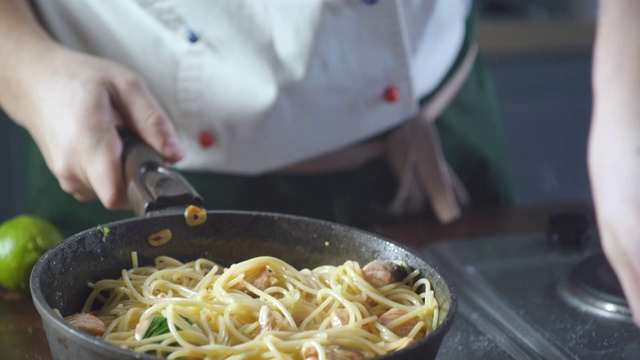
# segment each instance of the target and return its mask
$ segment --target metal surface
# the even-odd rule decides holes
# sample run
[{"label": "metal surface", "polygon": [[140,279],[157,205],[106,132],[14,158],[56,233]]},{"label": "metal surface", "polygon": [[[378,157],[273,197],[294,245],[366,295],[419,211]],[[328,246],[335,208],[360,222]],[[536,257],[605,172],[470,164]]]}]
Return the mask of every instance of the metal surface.
[{"label": "metal surface", "polygon": [[136,216],[141,216],[154,211],[161,211],[177,206],[190,205],[203,206],[203,199],[182,175],[164,166],[164,162],[154,150],[131,134],[122,134],[125,151],[123,156],[124,174],[129,202]]},{"label": "metal surface", "polygon": [[[54,359],[154,359],[155,357],[139,354],[110,345],[73,328],[55,314],[53,308],[65,316],[79,312],[90,291],[87,283],[106,278],[118,277],[122,269],[131,267],[131,251],[137,251],[140,265],[150,264],[158,255],[168,255],[184,261],[204,256],[226,266],[253,257],[267,255],[278,257],[299,268],[311,268],[324,264],[340,264],[349,259],[364,263],[374,259],[400,260],[417,269],[431,281],[444,318],[443,323],[434,332],[405,349],[383,356],[378,359],[431,359],[435,357],[444,336],[451,327],[457,308],[457,299],[442,276],[418,255],[398,244],[375,235],[345,226],[323,221],[299,217],[265,213],[221,212],[209,211],[206,223],[196,227],[188,227],[182,214],[160,215],[102,225],[110,229],[107,237],[99,228],[87,230],[68,239],[43,255],[34,268],[31,279],[31,289],[34,303],[42,318]],[[146,240],[149,235],[166,228],[171,229],[173,239],[161,247],[151,247]]]},{"label": "metal surface", "polygon": [[616,275],[601,251],[585,259],[574,268],[558,286],[558,294],[565,302],[581,311],[587,311],[599,316],[629,323],[633,323],[632,313]]},{"label": "metal surface", "polygon": [[421,249],[422,254],[433,262],[447,275],[459,296],[459,312],[455,323],[442,345],[438,360],[455,359],[640,359],[640,330],[632,324],[596,315],[569,305],[558,295],[557,289],[574,267],[599,250],[597,241],[585,248],[569,251],[550,246],[544,233],[514,236],[451,241],[439,243]]}]

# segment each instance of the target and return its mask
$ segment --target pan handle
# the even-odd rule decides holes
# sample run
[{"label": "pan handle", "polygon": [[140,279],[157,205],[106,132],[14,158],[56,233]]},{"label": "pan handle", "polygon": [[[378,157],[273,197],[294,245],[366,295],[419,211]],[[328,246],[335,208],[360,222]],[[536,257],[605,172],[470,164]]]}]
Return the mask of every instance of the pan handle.
[{"label": "pan handle", "polygon": [[178,207],[184,208],[189,205],[203,206],[203,199],[185,178],[177,172],[166,167],[159,154],[135,135],[122,133],[124,148],[123,158],[124,172],[124,179],[130,204],[136,216],[141,217],[151,213]]}]

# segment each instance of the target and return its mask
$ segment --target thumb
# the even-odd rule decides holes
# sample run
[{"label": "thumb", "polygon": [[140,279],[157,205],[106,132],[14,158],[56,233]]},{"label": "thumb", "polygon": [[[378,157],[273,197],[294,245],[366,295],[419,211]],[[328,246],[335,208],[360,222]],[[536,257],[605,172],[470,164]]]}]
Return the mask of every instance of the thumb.
[{"label": "thumb", "polygon": [[146,87],[143,81],[137,76],[133,74],[129,74],[115,80],[111,95],[126,124],[132,130],[144,141],[157,151],[165,161],[176,162],[184,156],[184,151],[179,142],[174,125]]}]

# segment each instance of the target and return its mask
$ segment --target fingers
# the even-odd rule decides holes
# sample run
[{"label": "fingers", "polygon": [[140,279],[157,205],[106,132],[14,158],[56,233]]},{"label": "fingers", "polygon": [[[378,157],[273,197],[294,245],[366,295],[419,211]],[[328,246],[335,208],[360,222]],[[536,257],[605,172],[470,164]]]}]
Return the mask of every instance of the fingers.
[{"label": "fingers", "polygon": [[91,112],[85,113],[88,135],[79,141],[78,147],[82,149],[81,167],[61,181],[62,188],[80,201],[89,201],[98,198],[107,209],[116,209],[128,207],[128,201],[123,179],[122,160],[123,145],[116,129],[126,127],[132,130],[159,153],[165,161],[174,162],[182,159],[183,151],[179,144],[175,130],[172,123],[156,102],[138,77],[126,70],[117,67],[105,84],[106,91]]},{"label": "fingers", "polygon": [[88,184],[105,208],[110,209],[120,209],[128,206],[125,187],[123,180],[121,157],[123,145],[115,128],[108,135],[103,137],[102,141],[97,142],[94,153],[91,157],[92,161],[88,162],[85,166]]},{"label": "fingers", "polygon": [[[122,176],[121,154],[123,145],[114,125],[98,133],[77,140],[63,153],[67,156],[57,158],[57,162],[51,168],[58,179],[61,188],[79,201],[84,202],[99,199],[106,209],[119,209],[128,207],[128,202]],[[87,118],[88,123],[97,120]]]},{"label": "fingers", "polygon": [[640,226],[635,225],[635,223],[625,225],[623,219],[616,219],[619,221],[602,221],[601,230],[603,249],[611,266],[615,271],[633,315],[633,319],[636,325],[640,327],[640,265],[636,260],[640,254],[640,244],[636,241],[640,239]]},{"label": "fingers", "polygon": [[183,158],[184,152],[179,143],[174,126],[168,117],[157,103],[140,78],[131,74],[129,74],[115,79],[111,95],[117,107],[128,126],[132,128],[139,136],[159,153],[165,161],[171,162],[175,162]]},{"label": "fingers", "polygon": [[97,199],[97,197],[93,189],[87,186],[84,181],[81,181],[77,176],[71,175],[58,175],[59,183],[62,190],[71,195],[78,201],[85,202]]},{"label": "fingers", "polygon": [[617,275],[633,316],[633,320],[637,326],[640,326],[640,270],[636,264],[634,264],[634,260],[629,258],[628,254],[616,255],[610,255],[607,253],[609,259]]},{"label": "fingers", "polygon": [[109,209],[121,208],[128,205],[121,161],[122,150],[123,145],[116,128],[123,126],[128,127],[159,153],[164,160],[170,162],[175,162],[181,159],[184,153],[179,143],[175,129],[171,121],[155,100],[140,78],[127,70],[120,69],[118,73],[114,74],[108,87],[112,114],[110,121],[101,121],[102,124],[116,124],[101,131],[111,134],[102,138],[95,148],[95,152],[91,158],[98,161],[88,162],[85,166],[88,182],[104,206]]},{"label": "fingers", "polygon": [[107,209],[121,208],[128,205],[122,173],[122,141],[118,134],[118,128],[129,127],[169,162],[179,161],[183,155],[173,124],[138,77],[127,69],[115,63],[71,52],[65,52],[52,60],[55,71],[47,71],[40,74],[44,79],[36,89],[43,94],[28,99],[38,106],[25,106],[24,118],[30,118],[28,129],[38,144],[49,167],[58,180],[62,189],[80,201],[89,201],[98,198]]}]

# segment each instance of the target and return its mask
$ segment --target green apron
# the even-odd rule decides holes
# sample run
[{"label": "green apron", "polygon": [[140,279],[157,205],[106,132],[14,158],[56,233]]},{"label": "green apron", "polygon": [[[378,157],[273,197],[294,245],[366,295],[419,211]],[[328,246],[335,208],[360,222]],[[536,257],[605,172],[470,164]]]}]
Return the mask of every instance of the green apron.
[{"label": "green apron", "polygon": [[[290,213],[335,221],[365,228],[380,220],[383,206],[392,196],[395,189],[395,181],[383,159],[377,159],[351,171],[314,175],[267,174],[260,176],[241,176],[211,173],[187,172],[183,173],[204,198],[207,209],[225,209]],[[486,65],[482,59],[478,57],[468,78],[457,96],[436,121],[446,160],[461,179],[470,193],[474,206],[489,206],[509,203],[512,199],[512,187],[507,157],[506,146],[494,87]],[[60,189],[57,181],[47,167],[33,140],[27,142],[28,212],[51,220],[66,236],[115,220],[133,217],[132,211],[111,211],[104,209],[99,202],[80,203]],[[456,64],[461,60],[476,32],[476,16],[474,10],[468,20],[465,42]]]}]

